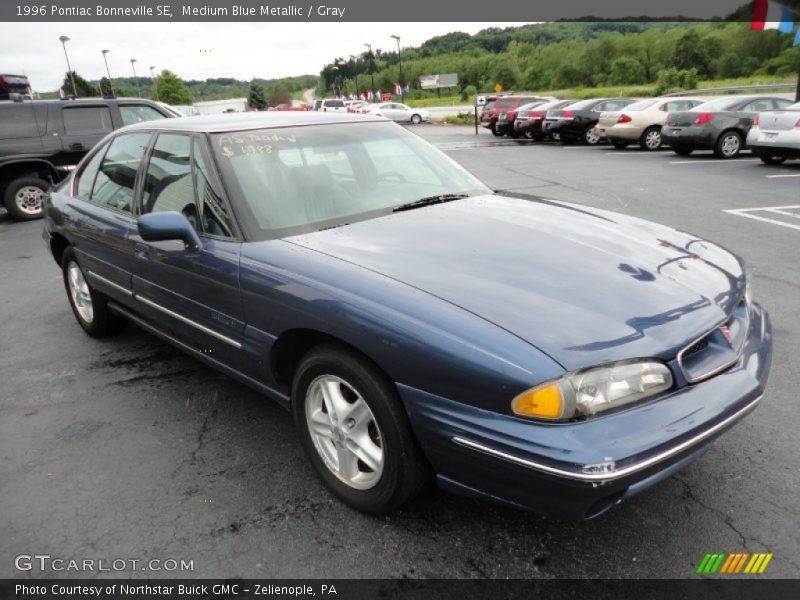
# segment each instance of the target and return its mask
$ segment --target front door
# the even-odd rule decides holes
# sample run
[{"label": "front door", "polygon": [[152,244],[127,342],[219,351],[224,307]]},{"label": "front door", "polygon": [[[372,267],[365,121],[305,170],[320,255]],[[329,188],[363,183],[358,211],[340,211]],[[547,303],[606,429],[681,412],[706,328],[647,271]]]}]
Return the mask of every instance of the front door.
[{"label": "front door", "polygon": [[235,365],[241,362],[241,347],[244,331],[243,313],[238,280],[241,243],[234,232],[227,205],[209,175],[200,139],[187,134],[160,133],[151,151],[139,204],[139,214],[172,211],[183,213],[195,227],[204,242],[199,250],[187,249],[181,241],[146,242],[136,235],[133,286],[139,310],[158,326],[183,342],[221,362]]}]

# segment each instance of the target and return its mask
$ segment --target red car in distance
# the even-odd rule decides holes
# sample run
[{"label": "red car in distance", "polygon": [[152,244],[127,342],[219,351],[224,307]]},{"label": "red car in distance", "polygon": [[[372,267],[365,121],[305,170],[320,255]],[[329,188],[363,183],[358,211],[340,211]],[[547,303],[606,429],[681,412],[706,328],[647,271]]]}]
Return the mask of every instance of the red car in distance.
[{"label": "red car in distance", "polygon": [[516,137],[523,136],[529,139],[540,141],[547,137],[543,130],[542,124],[548,110],[564,108],[576,100],[567,99],[565,100],[557,100],[538,105],[529,110],[523,110],[518,112],[514,121],[514,129]]}]

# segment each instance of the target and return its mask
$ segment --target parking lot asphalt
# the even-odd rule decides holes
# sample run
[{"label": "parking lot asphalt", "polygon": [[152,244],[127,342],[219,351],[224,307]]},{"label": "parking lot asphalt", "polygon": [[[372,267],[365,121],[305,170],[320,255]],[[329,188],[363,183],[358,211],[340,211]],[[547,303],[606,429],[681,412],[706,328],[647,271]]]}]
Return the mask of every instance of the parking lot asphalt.
[{"label": "parking lot asphalt", "polygon": [[[70,313],[59,271],[40,239],[41,222],[15,223],[0,213],[0,532],[0,577],[37,576],[40,571],[20,572],[13,567],[16,555],[42,553],[64,558],[193,560],[193,572],[121,572],[132,577],[192,576],[199,577],[691,577],[706,552],[772,552],[775,556],[763,577],[796,577],[800,571],[800,443],[797,389],[800,381],[800,207],[800,198],[800,160],[769,168],[750,157],[721,162],[709,155],[679,159],[669,151],[654,153],[512,141],[464,127],[431,125],[414,129],[492,186],[600,207],[658,221],[712,239],[744,257],[753,275],[754,297],[771,311],[776,343],[770,385],[759,409],[720,438],[711,452],[673,477],[591,522],[577,522],[512,510],[433,491],[396,515],[376,517],[365,516],[335,501],[318,480],[304,456],[289,415],[271,401],[196,362],[133,326],[116,339],[94,340],[85,335]],[[49,571],[44,576],[77,576]]]}]

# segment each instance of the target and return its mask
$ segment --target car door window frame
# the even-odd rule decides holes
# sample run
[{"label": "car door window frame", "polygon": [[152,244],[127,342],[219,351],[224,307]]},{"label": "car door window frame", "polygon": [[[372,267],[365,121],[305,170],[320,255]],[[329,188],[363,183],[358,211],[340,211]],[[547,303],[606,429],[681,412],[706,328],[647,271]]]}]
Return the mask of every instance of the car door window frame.
[{"label": "car door window frame", "polygon": [[187,131],[162,131],[153,131],[138,176],[137,187],[135,191],[132,209],[136,218],[142,215],[142,205],[145,182],[155,146],[160,135],[184,135],[190,138],[190,161],[191,169],[189,174],[192,179],[192,187],[195,206],[199,213],[199,199],[196,187],[196,171],[195,156],[196,148],[200,147],[208,172],[209,182],[231,216],[230,224],[232,231],[232,236],[221,236],[203,231],[202,223],[199,230],[195,229],[199,236],[215,240],[239,242],[243,242],[242,230],[238,224],[236,214],[217,172],[218,167],[212,155],[207,146],[208,142],[205,135]]},{"label": "car door window frame", "polygon": [[89,189],[89,198],[91,198],[99,168],[112,142],[118,136],[115,136],[110,139],[100,143],[95,150],[86,155],[83,162],[76,171],[73,177],[70,189],[70,196],[91,203],[90,200],[86,200],[78,196],[78,187],[87,169],[95,158],[100,156],[100,162],[92,178],[92,183]]}]

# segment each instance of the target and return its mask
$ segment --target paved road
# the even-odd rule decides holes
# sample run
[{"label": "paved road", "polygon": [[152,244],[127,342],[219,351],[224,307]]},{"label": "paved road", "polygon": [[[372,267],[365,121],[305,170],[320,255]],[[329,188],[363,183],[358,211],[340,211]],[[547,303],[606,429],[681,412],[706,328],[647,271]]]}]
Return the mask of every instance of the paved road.
[{"label": "paved road", "polygon": [[592,522],[575,522],[520,512],[434,492],[398,514],[367,518],[331,499],[305,460],[288,415],[271,402],[195,362],[133,327],[116,340],[96,341],[85,336],[70,314],[58,271],[39,238],[42,223],[15,224],[0,214],[0,532],[0,576],[14,576],[13,556],[35,552],[70,558],[172,558],[194,560],[195,576],[308,577],[690,577],[705,551],[770,551],[776,554],[765,576],[797,576],[800,566],[800,487],[797,389],[800,382],[800,251],[800,219],[776,212],[744,213],[774,220],[765,222],[723,211],[800,204],[800,162],[770,169],[748,159],[718,163],[711,158],[678,159],[670,153],[613,152],[607,148],[564,147],[496,140],[484,132],[476,139],[469,127],[421,126],[414,129],[492,185],[615,210],[660,221],[712,238],[745,257],[754,275],[755,296],[770,309],[775,325],[775,357],[769,391],[760,409],[718,441],[716,448],[688,469]]}]

